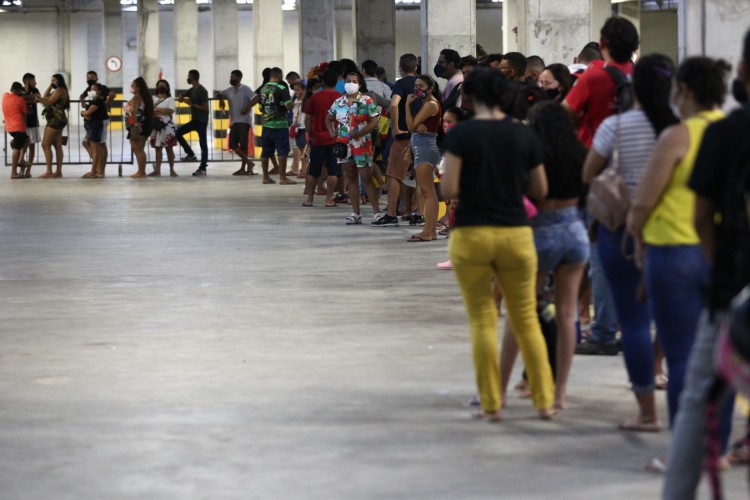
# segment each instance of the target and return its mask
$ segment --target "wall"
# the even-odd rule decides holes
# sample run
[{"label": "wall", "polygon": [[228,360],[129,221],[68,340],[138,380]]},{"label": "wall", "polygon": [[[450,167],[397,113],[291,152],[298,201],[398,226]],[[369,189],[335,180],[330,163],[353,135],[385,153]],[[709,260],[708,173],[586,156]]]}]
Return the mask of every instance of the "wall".
[{"label": "wall", "polygon": [[640,28],[641,42],[640,53],[644,55],[657,52],[667,55],[675,62],[678,60],[678,21],[677,10],[672,11],[664,11],[642,12],[640,16]]}]

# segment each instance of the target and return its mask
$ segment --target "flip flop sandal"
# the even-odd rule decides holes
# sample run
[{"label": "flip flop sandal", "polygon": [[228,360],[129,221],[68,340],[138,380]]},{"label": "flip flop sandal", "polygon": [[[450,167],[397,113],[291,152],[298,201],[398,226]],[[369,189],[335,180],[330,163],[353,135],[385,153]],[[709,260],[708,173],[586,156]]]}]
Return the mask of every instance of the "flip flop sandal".
[{"label": "flip flop sandal", "polygon": [[619,430],[635,432],[652,432],[650,433],[660,432],[661,428],[661,423],[657,420],[653,422],[642,422],[638,417],[634,417],[621,422],[618,426]]},{"label": "flip flop sandal", "polygon": [[477,420],[483,420],[492,423],[498,423],[502,421],[501,415],[497,414],[488,414],[483,411],[478,411],[476,412],[472,412],[471,415],[472,419]]}]

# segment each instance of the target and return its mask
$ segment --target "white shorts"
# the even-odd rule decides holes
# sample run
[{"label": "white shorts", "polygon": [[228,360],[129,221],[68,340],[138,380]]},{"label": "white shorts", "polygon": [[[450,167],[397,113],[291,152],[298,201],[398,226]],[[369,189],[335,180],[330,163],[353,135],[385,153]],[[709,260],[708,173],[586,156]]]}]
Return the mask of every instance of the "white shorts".
[{"label": "white shorts", "polygon": [[39,127],[32,127],[26,129],[26,132],[29,137],[29,143],[32,144],[36,144],[41,142],[41,138],[40,129]]},{"label": "white shorts", "polygon": [[108,119],[103,121],[103,129],[101,141],[101,144],[106,144],[107,140],[109,126],[110,124],[110,120]]}]

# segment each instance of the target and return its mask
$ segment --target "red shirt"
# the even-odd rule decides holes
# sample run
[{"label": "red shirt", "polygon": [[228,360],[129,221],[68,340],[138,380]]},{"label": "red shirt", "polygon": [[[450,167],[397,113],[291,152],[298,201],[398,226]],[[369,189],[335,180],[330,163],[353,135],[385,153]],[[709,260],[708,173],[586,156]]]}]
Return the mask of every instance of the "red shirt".
[{"label": "red shirt", "polygon": [[10,92],[6,92],[3,96],[2,103],[2,107],[5,123],[5,128],[7,132],[26,132],[26,121],[27,103],[22,97]]},{"label": "red shirt", "polygon": [[326,125],[326,118],[332,105],[342,94],[332,89],[323,89],[311,96],[306,105],[304,111],[312,120],[312,128],[308,133],[314,146],[330,145],[335,144],[336,139],[329,134]]},{"label": "red shirt", "polygon": [[[603,66],[592,65],[578,78],[577,82],[568,94],[565,101],[580,119],[578,138],[587,148],[591,147],[595,132],[603,120],[615,113],[616,85],[612,76],[604,70]],[[623,72],[627,77],[633,73],[633,66],[631,62],[621,63],[608,63]]]}]

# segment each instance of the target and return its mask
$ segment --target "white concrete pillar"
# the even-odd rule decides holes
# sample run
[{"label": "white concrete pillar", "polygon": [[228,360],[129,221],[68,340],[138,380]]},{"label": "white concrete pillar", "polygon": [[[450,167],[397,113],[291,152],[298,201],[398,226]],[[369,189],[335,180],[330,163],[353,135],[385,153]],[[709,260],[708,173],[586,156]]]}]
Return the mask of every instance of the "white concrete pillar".
[{"label": "white concrete pillar", "polygon": [[283,63],[284,54],[282,41],[283,37],[283,27],[282,4],[281,0],[254,0],[253,7],[254,36],[255,46],[255,85],[259,85],[262,81],[262,70],[267,67],[280,67]]},{"label": "white concrete pillar", "polygon": [[745,1],[709,0],[681,0],[678,9],[679,52],[681,60],[687,57],[697,55],[704,55],[712,57],[721,57],[735,64],[742,52],[741,46],[744,36],[750,24],[750,3]]},{"label": "white concrete pillar", "polygon": [[[534,55],[541,56],[547,64],[557,62],[571,64],[582,48],[590,41],[599,41],[599,33],[602,25],[611,14],[611,0],[569,0],[562,2],[555,0],[512,0],[503,6],[511,9],[515,6],[516,27],[504,24],[504,30],[511,39],[515,35],[514,27],[517,31],[517,51],[529,56]],[[514,16],[510,12],[504,15],[504,21],[512,22]],[[506,48],[506,52],[512,51]]]},{"label": "white concrete pillar", "polygon": [[172,84],[173,89],[182,89],[187,88],[186,80],[188,72],[192,69],[197,69],[198,63],[197,59],[198,23],[198,13],[197,6],[194,2],[184,1],[178,1],[174,3],[175,25],[175,80]]},{"label": "white concrete pillar", "polygon": [[335,23],[333,2],[329,0],[300,0],[299,5],[299,29],[300,73],[304,79],[308,71],[313,67],[325,61],[333,61],[335,50],[335,42],[334,29]]},{"label": "white concrete pillar", "polygon": [[238,12],[236,0],[212,0],[214,51],[214,90],[226,89],[229,85],[230,72],[238,68],[239,63]]},{"label": "white concrete pillar", "polygon": [[502,9],[503,13],[503,52],[519,52],[518,22],[518,6],[519,0],[504,0]]},{"label": "white concrete pillar", "polygon": [[[100,75],[107,86],[116,89],[122,89],[123,85],[123,71],[122,67],[124,42],[123,37],[123,20],[122,7],[119,0],[104,0],[104,49],[105,63],[113,58],[106,67],[106,75]],[[118,70],[116,63],[118,59],[120,63]]]},{"label": "white concrete pillar", "polygon": [[396,63],[395,45],[396,41],[395,30],[395,2],[391,0],[353,0],[352,5],[353,38],[355,45],[356,62],[360,65],[364,61],[369,59],[374,61],[384,68],[393,68]]},{"label": "white concrete pillar", "polygon": [[461,56],[476,55],[476,0],[422,0],[420,7],[421,15],[422,65],[422,72],[432,74],[441,50],[446,48],[455,49]]},{"label": "white concrete pillar", "polygon": [[[159,64],[159,16],[157,0],[138,0],[138,9],[139,31],[138,41],[139,55],[139,73],[146,81],[149,87],[153,87],[158,79],[160,71]],[[130,82],[125,82],[127,86]]]}]

